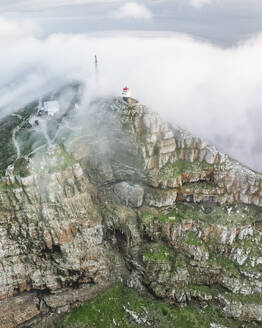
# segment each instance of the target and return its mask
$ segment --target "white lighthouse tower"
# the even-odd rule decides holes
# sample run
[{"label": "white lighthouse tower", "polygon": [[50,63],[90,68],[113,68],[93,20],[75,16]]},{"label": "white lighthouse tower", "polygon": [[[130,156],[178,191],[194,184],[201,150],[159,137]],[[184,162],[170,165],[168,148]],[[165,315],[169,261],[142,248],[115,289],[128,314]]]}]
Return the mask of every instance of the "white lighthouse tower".
[{"label": "white lighthouse tower", "polygon": [[131,91],[130,93],[130,88],[126,86],[123,89],[122,94],[123,100],[129,104],[137,104],[138,102],[137,100],[131,97],[130,98]]},{"label": "white lighthouse tower", "polygon": [[122,93],[123,99],[124,100],[129,103],[130,95],[130,87],[129,89],[126,85],[123,89]]}]

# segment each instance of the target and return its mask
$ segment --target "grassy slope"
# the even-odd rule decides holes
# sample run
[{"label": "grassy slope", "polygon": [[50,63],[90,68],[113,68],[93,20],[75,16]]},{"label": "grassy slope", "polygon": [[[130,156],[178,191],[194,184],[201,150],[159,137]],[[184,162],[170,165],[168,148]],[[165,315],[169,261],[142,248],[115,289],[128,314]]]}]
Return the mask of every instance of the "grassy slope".
[{"label": "grassy slope", "polygon": [[49,328],[109,328],[114,327],[133,328],[144,327],[167,328],[175,327],[182,328],[205,328],[210,327],[210,322],[214,322],[226,325],[229,327],[238,327],[233,323],[224,318],[222,318],[215,307],[208,307],[203,310],[194,305],[183,308],[179,308],[168,305],[149,296],[140,296],[137,292],[125,287],[121,284],[118,284],[88,304],[74,310],[72,312],[48,327]]}]

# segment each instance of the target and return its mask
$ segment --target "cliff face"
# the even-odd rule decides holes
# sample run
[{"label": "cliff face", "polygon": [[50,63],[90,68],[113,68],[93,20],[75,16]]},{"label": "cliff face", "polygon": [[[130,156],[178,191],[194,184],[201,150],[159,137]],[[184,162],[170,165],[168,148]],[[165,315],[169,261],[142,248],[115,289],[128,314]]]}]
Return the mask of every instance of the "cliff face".
[{"label": "cliff face", "polygon": [[[97,101],[87,116],[82,115],[73,127],[67,118],[60,122],[59,139],[53,139],[40,147],[34,143],[27,156],[17,158],[0,183],[0,328],[35,326],[48,316],[66,312],[75,306],[90,300],[115,283],[123,280],[128,286],[143,292],[147,291],[168,303],[178,306],[197,305],[202,312],[212,306],[219,315],[227,320],[230,327],[239,324],[248,325],[262,322],[262,243],[262,176],[240,165],[201,140],[178,128],[173,127],[139,103],[130,105],[119,99]],[[210,327],[221,327],[219,320],[210,316]],[[52,120],[48,124],[58,124]]]}]

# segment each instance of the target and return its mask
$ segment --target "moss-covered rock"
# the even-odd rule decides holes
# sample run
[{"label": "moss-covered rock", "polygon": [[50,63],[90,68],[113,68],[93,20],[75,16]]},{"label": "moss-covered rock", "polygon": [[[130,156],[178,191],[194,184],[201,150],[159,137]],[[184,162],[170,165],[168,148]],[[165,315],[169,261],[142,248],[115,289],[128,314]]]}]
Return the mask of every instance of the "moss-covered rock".
[{"label": "moss-covered rock", "polygon": [[[3,175],[0,182],[0,328],[12,328],[23,325],[41,327],[41,320],[47,316],[55,317],[87,302],[85,306],[77,309],[53,325],[57,327],[199,327],[253,327],[261,325],[262,263],[262,176],[238,164],[201,140],[178,128],[173,127],[138,102],[129,107],[121,98],[96,100],[90,106],[90,111],[64,113],[61,117],[34,117],[35,108],[25,110],[25,116],[13,116],[11,122],[11,150],[7,152]],[[101,294],[112,285],[116,286]]]},{"label": "moss-covered rock", "polygon": [[[203,307],[194,305],[184,308],[178,308],[172,307],[160,301],[156,300],[149,295],[140,295],[134,291],[121,285],[117,285],[93,301],[86,305],[77,309],[54,324],[47,327],[50,328],[73,328],[92,327],[96,328],[103,327],[122,327],[128,328],[143,327],[166,328],[176,327],[179,328],[197,328],[201,327],[205,328],[209,328],[211,324],[220,326],[225,325],[228,327],[237,327],[238,323],[221,316],[219,312],[215,306]],[[207,288],[202,287],[200,294],[204,296]],[[196,287],[191,286],[190,288],[195,291]]]}]

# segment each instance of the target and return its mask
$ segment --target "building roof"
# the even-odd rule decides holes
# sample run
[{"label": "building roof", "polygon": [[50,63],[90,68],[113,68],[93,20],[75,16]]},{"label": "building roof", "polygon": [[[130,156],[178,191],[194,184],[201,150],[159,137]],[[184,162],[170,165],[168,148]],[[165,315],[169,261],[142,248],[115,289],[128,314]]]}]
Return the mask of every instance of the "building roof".
[{"label": "building roof", "polygon": [[49,115],[50,114],[53,115],[59,111],[59,105],[58,101],[46,101],[48,102],[44,102],[44,106],[43,106],[45,111],[47,111]]}]

